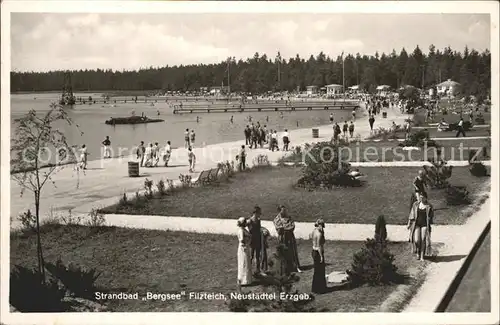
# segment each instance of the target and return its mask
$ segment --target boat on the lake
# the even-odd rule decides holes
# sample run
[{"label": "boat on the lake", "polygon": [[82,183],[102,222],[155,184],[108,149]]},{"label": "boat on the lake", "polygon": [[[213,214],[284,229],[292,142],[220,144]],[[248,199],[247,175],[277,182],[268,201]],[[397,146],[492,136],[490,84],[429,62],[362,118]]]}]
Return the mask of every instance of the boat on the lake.
[{"label": "boat on the lake", "polygon": [[135,124],[142,124],[151,123],[164,122],[164,120],[162,119],[153,119],[143,116],[129,116],[131,117],[127,117],[109,118],[111,119],[105,121],[105,124],[110,125],[116,125]]}]

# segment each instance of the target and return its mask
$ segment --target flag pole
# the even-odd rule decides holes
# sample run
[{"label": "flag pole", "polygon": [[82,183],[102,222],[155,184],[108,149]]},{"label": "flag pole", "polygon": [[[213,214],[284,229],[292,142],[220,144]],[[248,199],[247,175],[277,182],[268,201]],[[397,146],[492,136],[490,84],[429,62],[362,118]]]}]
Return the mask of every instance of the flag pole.
[{"label": "flag pole", "polygon": [[227,66],[227,70],[228,86],[228,96],[229,98],[230,90],[230,58],[228,58]]},{"label": "flag pole", "polygon": [[345,102],[345,67],[344,63],[345,63],[344,55],[344,51],[342,51],[342,69],[343,85],[343,96]]}]

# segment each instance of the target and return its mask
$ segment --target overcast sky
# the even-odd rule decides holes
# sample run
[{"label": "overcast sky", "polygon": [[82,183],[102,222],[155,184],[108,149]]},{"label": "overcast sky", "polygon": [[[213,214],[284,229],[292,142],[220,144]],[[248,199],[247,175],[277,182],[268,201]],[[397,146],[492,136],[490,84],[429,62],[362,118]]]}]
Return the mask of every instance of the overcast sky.
[{"label": "overcast sky", "polygon": [[334,58],[343,51],[350,53],[373,54],[377,51],[389,53],[393,48],[399,51],[403,46],[410,52],[418,44],[425,53],[431,43],[440,48],[447,46],[462,51],[465,46],[479,50],[490,49],[490,15],[449,14],[246,14],[75,14],[13,13],[11,17],[11,35],[12,71],[40,71],[70,69],[137,69],[141,67],[220,62],[229,56],[246,59],[256,52],[274,56],[279,50],[286,59],[298,53],[305,57],[322,51]]}]

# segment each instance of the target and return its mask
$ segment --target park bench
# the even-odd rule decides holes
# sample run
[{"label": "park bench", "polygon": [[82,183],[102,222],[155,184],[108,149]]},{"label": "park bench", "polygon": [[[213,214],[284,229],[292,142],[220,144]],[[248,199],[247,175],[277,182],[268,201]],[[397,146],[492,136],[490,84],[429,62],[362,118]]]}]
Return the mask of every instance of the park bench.
[{"label": "park bench", "polygon": [[210,170],[202,170],[195,182],[192,184],[198,186],[204,185],[209,182],[209,180]]}]

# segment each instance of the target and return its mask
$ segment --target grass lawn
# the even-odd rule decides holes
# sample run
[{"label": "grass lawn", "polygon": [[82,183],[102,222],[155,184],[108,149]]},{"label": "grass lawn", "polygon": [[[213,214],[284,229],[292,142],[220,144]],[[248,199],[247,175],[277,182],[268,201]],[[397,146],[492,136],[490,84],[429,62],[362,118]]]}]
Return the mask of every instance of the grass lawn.
[{"label": "grass lawn", "polygon": [[[439,112],[434,115],[433,121],[428,123],[439,123],[443,117],[447,123],[457,123],[460,119],[460,114],[453,114],[452,112],[448,112],[448,114],[444,115],[440,112]],[[486,112],[481,108],[477,113],[474,109],[473,115],[474,117],[473,124],[479,124],[474,121],[478,116],[480,112],[485,120],[485,124],[491,124],[491,107],[490,111]],[[426,110],[417,110],[414,115],[414,120],[418,121],[423,126],[428,124],[425,122]],[[465,121],[469,121],[469,113],[463,115]],[[469,110],[464,109],[464,112],[469,112]]]},{"label": "grass lawn", "polygon": [[[362,168],[361,172],[365,174],[367,182],[365,186],[358,188],[342,188],[326,191],[309,191],[293,187],[301,175],[301,169],[292,167],[274,168],[258,168],[246,173],[238,173],[228,182],[223,182],[217,186],[198,187],[175,192],[170,195],[150,200],[142,207],[131,204],[124,206],[113,205],[102,210],[106,213],[177,216],[234,219],[238,216],[249,216],[254,206],[259,205],[263,211],[263,219],[274,220],[277,204],[286,204],[294,220],[313,222],[321,216],[328,223],[374,223],[379,215],[384,215],[389,224],[406,224],[408,215],[413,180],[419,169],[414,167],[380,167]],[[463,206],[447,207],[443,190],[430,190],[429,194],[431,202],[438,211],[435,220],[436,224],[462,224],[467,217],[461,213]],[[450,181],[452,185],[465,185],[473,195],[479,194],[485,182],[490,182],[490,178],[477,178],[471,175],[466,167],[455,167]]]},{"label": "grass lawn", "polygon": [[[456,133],[455,131],[445,132],[438,132],[436,128],[430,128],[428,129],[430,138],[438,140],[440,138],[447,138],[456,137]],[[469,137],[490,136],[489,132],[489,128],[478,128],[474,129],[474,128],[470,130],[465,132],[467,137]],[[404,135],[402,135],[401,138],[404,138]],[[412,131],[415,132],[416,130]],[[462,135],[459,136],[462,137]]]},{"label": "grass lawn", "polygon": [[[110,293],[127,292],[143,295],[147,292],[159,293],[194,292],[211,292],[228,294],[236,291],[237,263],[237,240],[235,236],[130,229],[113,227],[103,227],[96,232],[82,226],[47,225],[42,228],[45,257],[46,262],[55,262],[59,257],[66,263],[70,262],[82,267],[95,268],[102,273],[96,282],[97,286]],[[373,311],[396,289],[396,285],[377,287],[363,287],[347,290],[340,290],[317,296],[312,304],[319,310],[326,308],[330,311],[347,312]],[[140,300],[110,300],[105,303],[112,312],[147,312],[228,311],[226,302],[218,300],[144,301]],[[363,246],[363,242],[327,242],[325,246],[325,258],[327,262],[327,272],[347,270],[352,262],[352,255]],[[36,266],[36,235],[11,234],[11,265],[21,265],[32,268]],[[305,271],[299,274],[300,280],[294,287],[301,292],[309,293],[313,274],[310,243],[298,240],[299,257]],[[410,254],[406,243],[391,243],[390,250],[395,256],[395,261],[401,275],[422,265]],[[243,289],[247,291],[263,292],[264,288],[256,286]],[[269,254],[273,253],[275,244],[273,241]]]},{"label": "grass lawn", "polygon": [[[399,141],[385,141],[355,142],[351,143],[349,147],[343,147],[342,151],[345,158],[352,162],[373,162],[378,161],[382,162],[395,161],[425,161],[438,158],[437,149],[433,147],[422,148],[419,150],[403,150],[403,148],[398,146]],[[469,151],[476,150],[484,146],[488,147],[485,140],[464,140],[460,138],[452,141],[437,141],[441,150],[442,156],[445,160],[469,160]],[[291,153],[282,159],[285,162],[300,162],[304,159],[302,154]],[[480,158],[488,160],[491,153],[488,149],[488,156]]]}]

